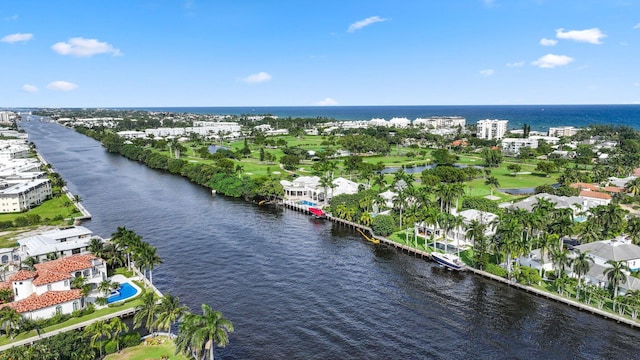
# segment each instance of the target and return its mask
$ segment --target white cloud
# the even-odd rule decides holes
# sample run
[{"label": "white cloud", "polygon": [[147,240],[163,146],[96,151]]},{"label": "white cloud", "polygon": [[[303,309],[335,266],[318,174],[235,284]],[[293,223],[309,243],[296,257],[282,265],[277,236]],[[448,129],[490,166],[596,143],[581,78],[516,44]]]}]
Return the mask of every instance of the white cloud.
[{"label": "white cloud", "polygon": [[13,14],[15,15],[4,17],[3,20],[6,21],[14,21],[18,19],[18,15],[17,14]]},{"label": "white cloud", "polygon": [[525,65],[525,62],[523,61],[518,61],[520,62],[508,63],[505,65],[508,67],[521,67]]},{"label": "white cloud", "polygon": [[599,28],[594,28],[582,30],[574,30],[566,31],[562,28],[556,30],[556,37],[560,39],[564,39],[573,40],[579,42],[584,42],[594,44],[601,44],[600,39],[607,37],[607,35],[603,34]]},{"label": "white cloud", "polygon": [[23,42],[31,40],[33,38],[33,34],[27,33],[28,34],[17,33],[16,34],[12,34],[4,36],[1,40],[0,38],[0,42],[11,43],[19,42]]},{"label": "white cloud", "polygon": [[75,84],[70,82],[64,81],[54,81],[47,85],[47,88],[51,90],[64,91],[70,91],[75,89],[79,86]]},{"label": "white cloud", "polygon": [[480,75],[487,77],[492,76],[494,74],[494,70],[492,69],[484,69],[480,71]]},{"label": "white cloud", "polygon": [[316,105],[321,106],[333,106],[338,105],[338,102],[335,100],[331,98],[328,97],[316,103]]},{"label": "white cloud", "polygon": [[249,75],[241,80],[247,83],[257,83],[264,82],[268,81],[272,79],[271,75],[265,72],[260,72],[258,73]]},{"label": "white cloud", "polygon": [[97,39],[87,39],[80,37],[72,38],[67,42],[59,42],[51,46],[52,50],[61,55],[69,55],[79,57],[90,57],[98,54],[109,53],[114,56],[118,56],[122,55],[119,49],[114,48],[112,45],[105,42],[98,41]]},{"label": "white cloud", "polygon": [[640,29],[640,23],[637,23],[637,24],[633,26],[633,29]]},{"label": "white cloud", "polygon": [[547,54],[541,57],[532,63],[532,65],[537,66],[541,68],[552,68],[566,65],[572,62],[574,59],[568,56],[564,55]]},{"label": "white cloud", "polygon": [[29,84],[25,84],[22,86],[22,90],[26,92],[33,93],[34,93],[38,92],[38,88],[35,86]]},{"label": "white cloud", "polygon": [[353,32],[375,23],[387,21],[387,19],[381,18],[378,16],[373,16],[362,20],[358,21],[350,25],[347,31],[349,32]]},{"label": "white cloud", "polygon": [[542,38],[540,41],[540,45],[545,46],[554,46],[556,45],[558,41],[553,39]]}]

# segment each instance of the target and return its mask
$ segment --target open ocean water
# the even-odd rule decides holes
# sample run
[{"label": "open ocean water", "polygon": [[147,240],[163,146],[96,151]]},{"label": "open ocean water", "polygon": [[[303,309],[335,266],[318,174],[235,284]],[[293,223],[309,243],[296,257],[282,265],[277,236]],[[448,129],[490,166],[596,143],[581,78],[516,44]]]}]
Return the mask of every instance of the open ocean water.
[{"label": "open ocean water", "polygon": [[478,105],[456,106],[328,106],[324,107],[316,106],[290,107],[171,107],[137,108],[141,110],[186,113],[234,115],[257,115],[268,114],[280,117],[303,118],[323,117],[346,121],[353,120],[370,120],[374,118],[382,118],[389,120],[394,117],[405,117],[411,120],[433,116],[463,116],[469,125],[483,119],[496,119],[509,120],[509,129],[520,128],[525,124],[531,125],[532,130],[545,131],[552,126],[567,126],[584,127],[595,124],[608,124],[616,126],[629,126],[640,130],[640,104],[629,105]]}]

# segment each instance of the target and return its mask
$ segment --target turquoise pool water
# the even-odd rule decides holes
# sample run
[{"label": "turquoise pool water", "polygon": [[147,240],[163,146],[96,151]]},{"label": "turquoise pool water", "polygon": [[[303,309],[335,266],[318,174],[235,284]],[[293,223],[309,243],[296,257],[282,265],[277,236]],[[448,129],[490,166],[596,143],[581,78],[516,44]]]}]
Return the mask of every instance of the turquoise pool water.
[{"label": "turquoise pool water", "polygon": [[107,303],[111,303],[127,299],[137,294],[137,290],[133,286],[128,283],[122,283],[117,291],[112,292],[112,295],[107,298]]},{"label": "turquoise pool water", "polygon": [[306,200],[302,200],[297,202],[302,205],[312,206],[316,206],[317,204],[313,202]]}]

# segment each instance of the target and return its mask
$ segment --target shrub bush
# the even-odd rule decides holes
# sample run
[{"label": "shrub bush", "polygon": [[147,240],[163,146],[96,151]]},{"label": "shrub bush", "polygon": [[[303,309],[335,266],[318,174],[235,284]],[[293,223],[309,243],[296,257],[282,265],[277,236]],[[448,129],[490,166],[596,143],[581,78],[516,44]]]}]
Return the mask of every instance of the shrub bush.
[{"label": "shrub bush", "polygon": [[126,334],[122,337],[122,346],[125,347],[129,347],[139,345],[141,342],[141,335],[137,332],[133,331],[135,332],[130,332]]},{"label": "shrub bush", "polygon": [[109,340],[104,346],[104,353],[107,354],[115,353],[117,350],[117,344],[115,340]]},{"label": "shrub bush", "polygon": [[372,229],[376,235],[387,236],[394,232],[395,228],[395,221],[392,216],[388,215],[378,215],[373,218],[372,225],[371,224]]}]

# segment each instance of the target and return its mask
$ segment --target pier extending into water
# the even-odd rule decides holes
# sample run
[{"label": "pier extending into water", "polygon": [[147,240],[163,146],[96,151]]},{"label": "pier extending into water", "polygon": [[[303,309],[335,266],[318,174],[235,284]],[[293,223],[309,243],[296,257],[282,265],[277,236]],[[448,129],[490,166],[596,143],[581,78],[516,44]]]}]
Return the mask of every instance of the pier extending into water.
[{"label": "pier extending into water", "polygon": [[[565,297],[511,280],[498,276],[482,270],[467,266],[466,270],[475,274],[504,284],[508,286],[520,289],[532,294],[562,303],[566,304],[579,310],[588,312],[616,322],[628,325],[633,328],[640,328],[640,324],[638,321],[585,304],[570,298]],[[352,228],[352,229],[367,232],[375,239],[379,240],[381,244],[393,247],[398,250],[416,257],[431,259],[431,253],[411,247],[374,234],[371,228],[363,225],[327,214],[327,220],[331,221],[337,224]],[[287,208],[309,214],[308,206],[291,201],[284,201],[283,205]]]}]

